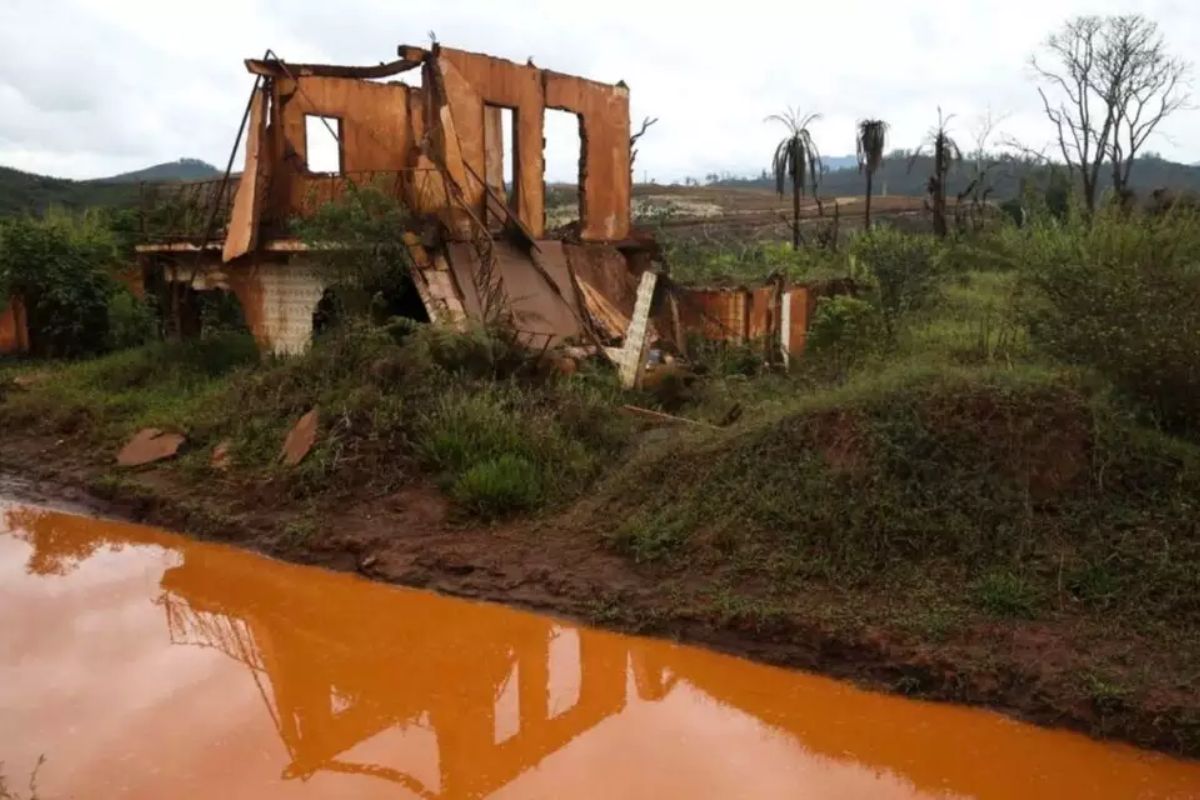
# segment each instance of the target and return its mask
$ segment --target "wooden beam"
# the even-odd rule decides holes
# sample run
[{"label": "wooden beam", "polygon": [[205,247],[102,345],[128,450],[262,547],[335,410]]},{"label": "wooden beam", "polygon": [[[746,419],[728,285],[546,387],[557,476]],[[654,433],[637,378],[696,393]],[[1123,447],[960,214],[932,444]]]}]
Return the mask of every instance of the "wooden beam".
[{"label": "wooden beam", "polygon": [[292,63],[274,59],[246,59],[245,64],[251,74],[277,78],[313,76],[370,79],[384,78],[404,72],[420,66],[421,61],[401,58],[395,61],[384,63],[374,66],[352,66]]}]

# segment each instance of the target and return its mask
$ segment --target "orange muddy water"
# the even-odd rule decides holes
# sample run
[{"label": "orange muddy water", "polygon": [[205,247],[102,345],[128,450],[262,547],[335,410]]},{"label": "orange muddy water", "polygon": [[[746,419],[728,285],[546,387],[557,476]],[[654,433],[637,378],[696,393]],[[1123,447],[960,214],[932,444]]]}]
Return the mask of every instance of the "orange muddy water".
[{"label": "orange muddy water", "polygon": [[23,790],[40,754],[47,757],[37,776],[43,798],[529,798],[1200,797],[1200,765],[1019,723],[993,713],[874,694],[842,683],[666,642],[616,635],[533,614],[372,583],[358,577],[301,567],[151,529],[12,504],[0,504],[0,756],[11,787]]}]

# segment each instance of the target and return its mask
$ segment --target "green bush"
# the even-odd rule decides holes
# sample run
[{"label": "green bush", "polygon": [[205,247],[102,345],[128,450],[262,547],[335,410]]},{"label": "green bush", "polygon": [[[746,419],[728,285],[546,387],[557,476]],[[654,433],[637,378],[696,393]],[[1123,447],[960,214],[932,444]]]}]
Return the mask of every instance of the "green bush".
[{"label": "green bush", "polygon": [[941,246],[936,238],[928,235],[907,234],[891,228],[880,226],[859,237],[853,245],[853,253],[865,266],[873,277],[878,291],[878,300],[888,332],[893,332],[897,321],[902,315],[928,306],[938,297],[941,280],[944,272],[940,255]]},{"label": "green bush", "polygon": [[27,311],[32,351],[36,356],[71,357],[102,352],[108,344],[109,307],[108,300],[113,284],[107,272],[117,261],[116,240],[96,215],[73,216],[53,211],[43,218],[23,217],[0,221],[0,297],[21,296]]},{"label": "green bush", "polygon": [[1188,212],[1154,219],[1100,215],[1090,228],[1082,223],[1039,231],[1027,239],[1025,277],[1032,291],[1023,311],[1032,341],[1045,350],[1069,363],[1095,368],[1166,430],[1200,433],[1200,218]]},{"label": "green bush", "polygon": [[126,287],[117,285],[108,299],[108,349],[118,350],[140,346],[153,340],[158,334],[158,320],[153,306],[147,302],[138,298]]},{"label": "green bush", "polygon": [[509,453],[477,463],[466,470],[453,484],[451,494],[460,505],[478,516],[489,519],[500,517],[514,512],[535,509],[541,502],[543,493],[541,472],[538,467],[522,456]]},{"label": "green bush", "polygon": [[839,295],[831,297],[821,297],[818,302],[809,328],[805,351],[815,357],[829,359],[840,373],[879,350],[885,335],[884,327],[879,311],[868,302],[848,295]]}]

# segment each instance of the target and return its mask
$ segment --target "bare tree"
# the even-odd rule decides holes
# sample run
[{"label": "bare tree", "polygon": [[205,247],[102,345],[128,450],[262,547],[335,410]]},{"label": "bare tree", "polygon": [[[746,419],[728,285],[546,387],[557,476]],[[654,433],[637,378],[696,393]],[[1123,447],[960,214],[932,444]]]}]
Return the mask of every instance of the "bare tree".
[{"label": "bare tree", "polygon": [[1101,65],[1105,83],[1113,87],[1115,105],[1109,157],[1111,162],[1113,187],[1118,199],[1126,201],[1131,193],[1129,187],[1130,175],[1138,152],[1162,120],[1188,104],[1187,82],[1190,70],[1188,62],[1167,55],[1165,43],[1156,23],[1137,14],[1109,18]]},{"label": "bare tree", "polygon": [[772,161],[772,170],[778,194],[783,196],[789,178],[792,185],[793,207],[793,248],[798,250],[801,244],[800,221],[800,199],[805,191],[806,176],[810,182],[813,195],[817,195],[817,187],[823,164],[808,126],[819,118],[819,114],[801,115],[798,110],[789,108],[783,114],[771,115],[764,121],[778,121],[788,129],[788,135],[777,144]]},{"label": "bare tree", "polygon": [[647,132],[648,128],[655,124],[660,120],[656,117],[652,118],[647,116],[643,119],[640,130],[630,136],[630,144],[631,154],[630,158],[631,172],[638,153],[636,146],[639,139]]},{"label": "bare tree", "polygon": [[860,172],[866,172],[865,230],[869,231],[871,227],[871,205],[874,175],[883,161],[888,125],[885,121],[876,119],[866,119],[860,121],[857,128],[856,145],[857,160]]},{"label": "bare tree", "polygon": [[[984,222],[987,202],[993,190],[992,177],[995,170],[999,165],[999,161],[989,150],[994,129],[1009,115],[994,116],[990,106],[985,112],[981,113],[969,127],[974,146],[967,158],[970,173],[967,185],[957,196],[955,215],[961,227],[964,223],[964,211],[967,224],[978,230]],[[969,204],[964,204],[963,200],[968,200]]]},{"label": "bare tree", "polygon": [[1080,16],[1066,22],[1061,30],[1047,37],[1044,58],[1033,57],[1030,62],[1044,84],[1038,88],[1046,115],[1056,129],[1058,147],[1071,175],[1082,186],[1085,209],[1090,217],[1095,211],[1100,171],[1107,158],[1112,163],[1114,187],[1120,195],[1127,192],[1130,173],[1138,150],[1162,120],[1187,104],[1186,87],[1189,64],[1168,56],[1156,24],[1138,14],[1112,17]]}]

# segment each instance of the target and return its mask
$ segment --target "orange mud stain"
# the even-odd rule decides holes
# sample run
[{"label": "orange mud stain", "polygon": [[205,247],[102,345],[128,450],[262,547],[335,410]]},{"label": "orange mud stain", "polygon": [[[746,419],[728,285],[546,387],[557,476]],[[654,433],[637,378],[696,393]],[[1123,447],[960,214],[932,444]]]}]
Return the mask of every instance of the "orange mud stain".
[{"label": "orange mud stain", "polygon": [[22,789],[40,753],[48,758],[38,775],[41,797],[106,798],[634,798],[1191,797],[1200,795],[1200,764],[1021,724],[997,714],[870,693],[838,682],[671,643],[617,635],[510,609],[370,583],[354,576],[297,566],[151,529],[0,503],[0,756],[11,787]]}]

